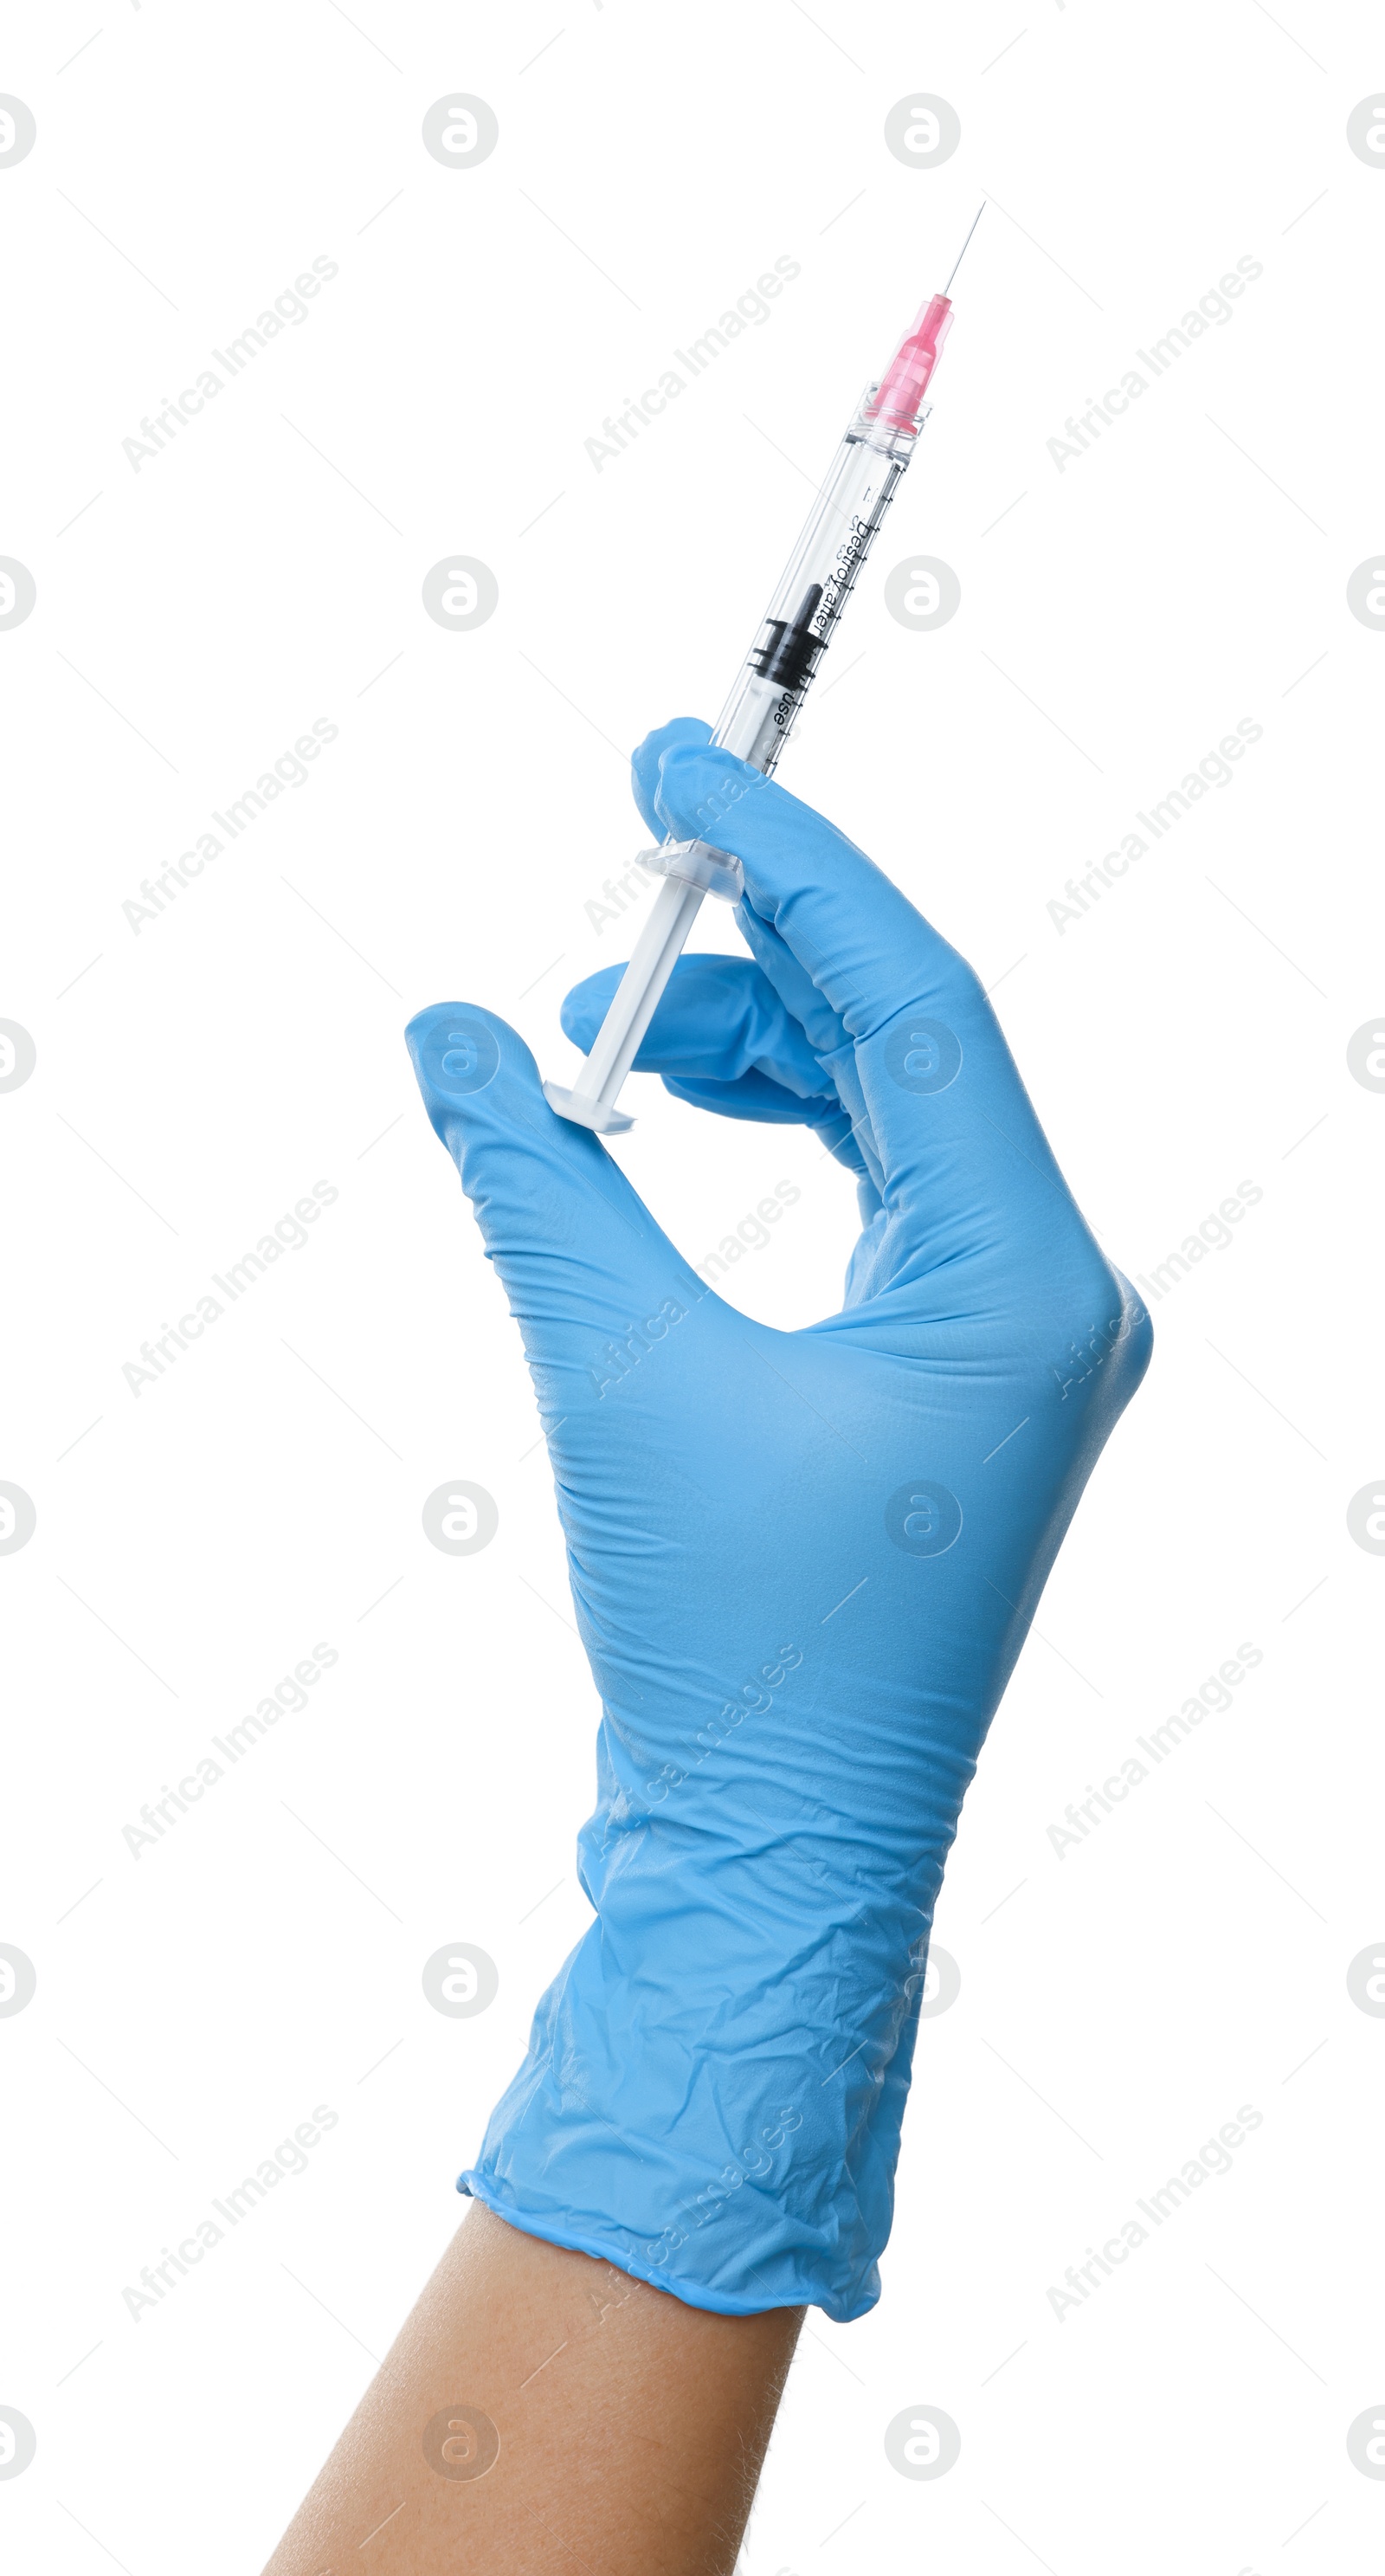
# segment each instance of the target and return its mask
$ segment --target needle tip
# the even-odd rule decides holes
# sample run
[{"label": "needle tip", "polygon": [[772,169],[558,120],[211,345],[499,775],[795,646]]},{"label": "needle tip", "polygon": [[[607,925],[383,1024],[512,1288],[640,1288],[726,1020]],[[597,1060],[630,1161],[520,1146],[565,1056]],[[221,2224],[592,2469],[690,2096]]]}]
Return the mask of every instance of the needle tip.
[{"label": "needle tip", "polygon": [[943,291],[944,295],[948,295],[965,252],[984,212],[987,201],[983,200],[965,238]]}]

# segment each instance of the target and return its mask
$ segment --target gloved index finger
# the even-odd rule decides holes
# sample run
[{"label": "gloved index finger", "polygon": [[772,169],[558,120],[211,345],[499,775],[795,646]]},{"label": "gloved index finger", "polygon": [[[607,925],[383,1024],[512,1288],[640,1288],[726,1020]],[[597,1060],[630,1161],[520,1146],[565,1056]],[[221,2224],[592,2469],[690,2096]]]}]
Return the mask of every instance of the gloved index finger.
[{"label": "gloved index finger", "polygon": [[[1014,1209],[1017,1201],[1068,1193],[976,973],[867,856],[824,818],[727,751],[690,741],[682,726],[660,740],[655,813],[680,838],[702,838],[740,858],[745,872],[747,907],[777,935],[754,943],[763,971],[775,982],[777,949],[786,979],[808,978],[845,1032],[844,1062],[822,1057],[854,1119],[857,1101],[880,1158],[886,1202],[915,1212],[922,1247],[961,1205]],[[780,997],[802,1014],[801,990]]]},{"label": "gloved index finger", "polygon": [[729,752],[687,740],[681,725],[661,747],[654,807],[660,820],[681,838],[702,838],[742,859],[748,899],[763,920],[770,922],[854,1040],[871,1036],[899,1011],[926,998],[938,999],[971,976],[964,962],[869,858],[823,817]]}]

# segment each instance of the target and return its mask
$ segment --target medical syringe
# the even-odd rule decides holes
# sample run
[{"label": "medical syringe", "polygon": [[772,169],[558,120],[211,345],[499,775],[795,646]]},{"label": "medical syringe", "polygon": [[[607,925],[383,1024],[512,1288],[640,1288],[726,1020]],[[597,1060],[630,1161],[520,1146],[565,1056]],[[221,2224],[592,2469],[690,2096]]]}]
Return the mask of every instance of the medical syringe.
[{"label": "medical syringe", "polygon": [[[924,397],[951,322],[950,288],[984,205],[967,234],[944,291],[924,304],[879,381],[867,386],[711,739],[766,776],[771,775],[912,454],[930,407]],[[681,841],[671,837],[658,849],[640,853],[640,864],[664,880],[589,1054],[570,1089],[545,1081],[544,1095],[558,1114],[604,1134],[625,1131],[634,1121],[615,1107],[620,1090],[707,891],[738,900],[744,888],[740,863],[707,840]]]}]

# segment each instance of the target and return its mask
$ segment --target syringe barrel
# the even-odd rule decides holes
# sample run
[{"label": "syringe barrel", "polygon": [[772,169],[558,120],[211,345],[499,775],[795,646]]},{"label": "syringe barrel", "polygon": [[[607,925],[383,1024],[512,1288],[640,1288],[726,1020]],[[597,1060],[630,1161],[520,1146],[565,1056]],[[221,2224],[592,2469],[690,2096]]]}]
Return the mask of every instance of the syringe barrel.
[{"label": "syringe barrel", "polygon": [[887,427],[867,416],[878,387],[871,385],[862,397],[717,724],[712,739],[767,775],[772,773],[912,453],[918,432]]},{"label": "syringe barrel", "polygon": [[[928,410],[922,395],[947,309],[945,299],[936,299],[920,319],[933,331],[920,362],[914,354],[919,326],[903,343],[886,376],[863,394],[711,739],[765,775],[772,773],[912,453]],[[570,1090],[547,1082],[544,1094],[558,1114],[605,1134],[631,1124],[615,1107],[621,1087],[701,904],[701,885],[689,879],[686,845],[677,871],[666,874],[596,1039]],[[698,816],[701,847],[720,860],[714,813]]]}]

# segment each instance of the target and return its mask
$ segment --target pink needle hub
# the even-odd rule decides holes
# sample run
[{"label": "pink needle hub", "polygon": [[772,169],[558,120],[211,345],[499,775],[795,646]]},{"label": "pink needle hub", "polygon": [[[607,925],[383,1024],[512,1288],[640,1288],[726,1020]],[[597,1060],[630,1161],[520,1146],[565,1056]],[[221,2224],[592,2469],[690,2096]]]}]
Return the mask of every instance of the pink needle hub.
[{"label": "pink needle hub", "polygon": [[904,336],[877,387],[862,406],[864,419],[894,428],[912,431],[952,320],[952,305],[946,294],[934,296],[924,304],[909,331]]}]

